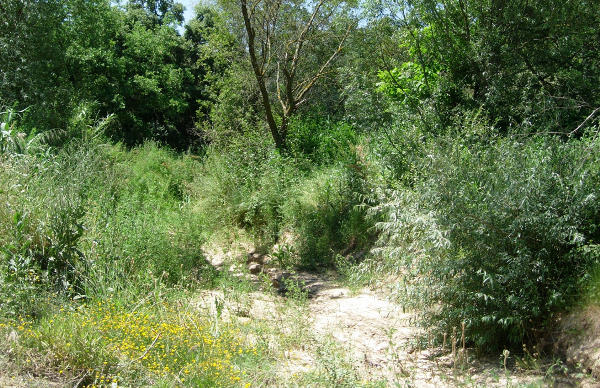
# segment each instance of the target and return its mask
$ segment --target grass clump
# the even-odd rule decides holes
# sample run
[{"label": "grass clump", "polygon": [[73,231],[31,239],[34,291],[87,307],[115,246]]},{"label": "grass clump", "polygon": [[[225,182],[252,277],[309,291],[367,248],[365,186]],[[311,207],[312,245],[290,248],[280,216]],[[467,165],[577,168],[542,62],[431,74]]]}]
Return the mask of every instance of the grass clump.
[{"label": "grass clump", "polygon": [[367,252],[375,238],[371,220],[366,217],[365,208],[361,206],[367,198],[369,186],[369,173],[368,166],[360,157],[361,149],[355,148],[352,155],[353,160],[324,168],[317,169],[291,188],[287,201],[283,204],[284,224],[297,238],[295,247],[299,260],[298,265],[303,268],[312,270],[336,267],[343,262],[346,257],[354,255],[359,261]]},{"label": "grass clump", "polygon": [[[204,160],[201,173],[197,175],[192,191],[197,199],[196,210],[205,216],[210,234],[216,235],[238,229],[244,229],[252,235],[256,242],[255,246],[270,247],[281,241],[275,254],[278,258],[285,254],[291,256],[285,260],[288,264],[314,270],[334,267],[336,255],[342,253],[344,257],[350,253],[362,251],[363,256],[374,240],[371,221],[367,219],[364,209],[360,208],[370,190],[370,180],[373,174],[366,160],[364,146],[351,144],[358,136],[347,126],[340,126],[340,141],[335,140],[336,132],[327,136],[320,132],[312,139],[304,132],[293,132],[297,143],[292,142],[290,154],[296,152],[304,156],[282,155],[259,139],[250,137],[236,140],[228,149],[210,148]],[[291,241],[285,241],[287,236],[292,236]],[[317,161],[310,159],[319,156]]]},{"label": "grass clump", "polygon": [[128,152],[120,146],[75,139],[58,151],[27,155],[7,154],[0,156],[4,168],[0,173],[0,188],[6,204],[0,211],[0,257],[0,291],[4,296],[0,308],[4,315],[37,315],[39,303],[32,303],[30,298],[47,293],[57,292],[67,297],[103,295],[119,292],[133,296],[143,292],[158,278],[169,284],[175,284],[190,277],[207,275],[200,247],[203,240],[203,218],[191,209],[186,185],[191,181],[197,162],[185,155],[180,156],[151,142]]},{"label": "grass clump", "polygon": [[[188,193],[188,186],[193,178],[197,162],[186,156],[178,156],[154,143],[148,143],[129,152],[119,148],[111,148],[111,165],[103,180],[104,186],[98,188],[93,194],[95,200],[89,204],[85,222],[87,230],[83,243],[89,259],[94,262],[90,279],[90,292],[108,287],[127,287],[127,283],[140,284],[151,284],[155,278],[160,277],[169,284],[175,284],[203,269],[205,263],[200,248],[204,240],[203,229],[204,218],[192,209]],[[98,294],[103,295],[106,290],[100,290]]]}]

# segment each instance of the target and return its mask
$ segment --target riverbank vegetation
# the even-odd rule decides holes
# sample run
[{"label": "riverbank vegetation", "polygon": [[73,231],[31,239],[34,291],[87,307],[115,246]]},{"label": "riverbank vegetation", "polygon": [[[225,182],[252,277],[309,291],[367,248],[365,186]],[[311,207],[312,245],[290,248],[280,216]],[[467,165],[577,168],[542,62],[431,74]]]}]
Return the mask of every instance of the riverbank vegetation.
[{"label": "riverbank vegetation", "polygon": [[230,247],[241,241],[272,257],[272,265],[285,269],[335,273],[351,285],[391,286],[394,299],[415,313],[432,342],[445,343],[462,331],[465,343],[481,354],[523,350],[523,345],[549,351],[558,317],[581,306],[599,303],[600,244],[600,5],[591,1],[562,2],[428,1],[315,2],[222,0],[197,6],[191,19],[183,21],[183,6],[170,0],[125,2],[68,0],[31,1],[9,0],[0,4],[3,17],[0,27],[0,334],[12,338],[1,350],[4,364],[43,376],[72,378],[81,385],[138,384],[209,386],[245,386],[252,383],[279,384],[259,374],[260,362],[273,362],[272,348],[237,327],[217,327],[213,317],[181,305],[195,292],[234,283],[230,274],[213,267],[208,246]]}]

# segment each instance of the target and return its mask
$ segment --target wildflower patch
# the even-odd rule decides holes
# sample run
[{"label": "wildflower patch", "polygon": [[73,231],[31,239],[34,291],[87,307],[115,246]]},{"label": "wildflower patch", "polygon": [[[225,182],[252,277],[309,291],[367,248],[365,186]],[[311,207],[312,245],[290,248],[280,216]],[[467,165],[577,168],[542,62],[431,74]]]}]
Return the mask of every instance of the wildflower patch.
[{"label": "wildflower patch", "polygon": [[242,365],[259,356],[256,348],[244,345],[239,330],[226,324],[214,325],[195,311],[178,311],[173,306],[161,305],[158,309],[148,306],[129,311],[109,301],[83,305],[76,308],[65,309],[37,324],[19,324],[16,328],[20,333],[24,345],[52,354],[53,366],[61,374],[66,373],[80,377],[86,386],[165,384],[183,386],[241,386],[248,387]]}]

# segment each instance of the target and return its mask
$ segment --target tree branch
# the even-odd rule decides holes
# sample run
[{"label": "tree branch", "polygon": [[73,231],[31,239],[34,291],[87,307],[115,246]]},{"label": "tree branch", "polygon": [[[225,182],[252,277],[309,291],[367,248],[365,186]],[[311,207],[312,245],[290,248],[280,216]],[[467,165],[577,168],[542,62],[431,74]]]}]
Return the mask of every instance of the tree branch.
[{"label": "tree branch", "polygon": [[285,143],[281,136],[273,115],[270,99],[267,91],[264,77],[265,75],[258,63],[255,50],[255,33],[248,11],[247,4],[247,0],[240,0],[240,5],[246,31],[248,38],[248,49],[250,57],[250,61],[256,78],[263,102],[267,123],[277,148],[281,150],[285,149]]},{"label": "tree branch", "polygon": [[308,91],[312,88],[317,80],[322,76],[324,72],[330,64],[341,51],[346,40],[350,32],[353,25],[349,25],[337,48],[325,63],[321,67],[319,70],[301,90],[295,98],[296,101],[300,101],[304,99],[304,97]]}]

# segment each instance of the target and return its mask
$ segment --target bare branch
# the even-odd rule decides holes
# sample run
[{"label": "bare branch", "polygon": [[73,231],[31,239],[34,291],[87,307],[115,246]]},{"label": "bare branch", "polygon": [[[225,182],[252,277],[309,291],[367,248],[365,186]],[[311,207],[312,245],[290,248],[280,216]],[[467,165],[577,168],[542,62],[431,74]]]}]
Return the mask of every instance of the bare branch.
[{"label": "bare branch", "polygon": [[280,72],[280,65],[278,62],[277,67],[276,83],[277,91],[277,96],[280,103],[282,107],[283,111],[287,111],[285,110],[287,109],[284,101],[281,96],[280,79],[279,80]]},{"label": "bare branch", "polygon": [[319,70],[302,89],[295,98],[295,100],[299,101],[303,100],[306,94],[314,85],[317,80],[322,76],[324,72],[335,58],[341,51],[345,42],[351,31],[352,25],[349,25],[337,48],[325,63],[321,67]]},{"label": "bare branch", "polygon": [[292,58],[290,73],[293,79],[295,75],[299,58],[299,55],[306,35],[310,29],[318,13],[320,8],[323,4],[325,0],[320,0],[315,7],[311,16],[309,20],[299,35],[296,41],[296,45],[294,54]]},{"label": "bare branch", "polygon": [[568,134],[570,136],[574,135],[577,131],[578,131],[595,115],[598,110],[600,110],[600,107],[597,107],[591,112],[581,124]]}]

